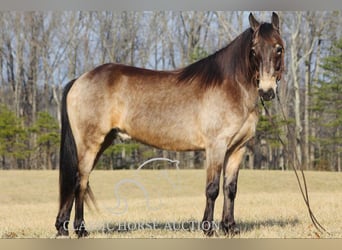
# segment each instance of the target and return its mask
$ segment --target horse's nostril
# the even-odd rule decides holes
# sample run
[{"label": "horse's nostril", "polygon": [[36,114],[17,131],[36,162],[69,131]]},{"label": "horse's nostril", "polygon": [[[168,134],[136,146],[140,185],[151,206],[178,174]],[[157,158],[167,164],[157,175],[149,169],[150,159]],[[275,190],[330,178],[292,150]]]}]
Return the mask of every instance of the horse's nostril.
[{"label": "horse's nostril", "polygon": [[275,93],[273,89],[269,89],[269,90],[265,92],[261,89],[259,89],[258,92],[261,97],[266,101],[267,101],[271,100],[275,98]]},{"label": "horse's nostril", "polygon": [[267,92],[267,94],[269,98],[269,100],[271,100],[275,98],[275,94],[273,89],[269,89]]}]

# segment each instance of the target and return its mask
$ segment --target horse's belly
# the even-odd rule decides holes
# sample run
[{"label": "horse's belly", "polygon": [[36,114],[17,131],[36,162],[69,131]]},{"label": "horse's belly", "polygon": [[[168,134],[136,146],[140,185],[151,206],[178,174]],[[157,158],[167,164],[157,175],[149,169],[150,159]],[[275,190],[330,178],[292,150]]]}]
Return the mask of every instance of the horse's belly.
[{"label": "horse's belly", "polygon": [[157,128],[153,130],[148,130],[136,129],[127,131],[127,134],[121,134],[121,137],[126,137],[128,136],[136,140],[148,145],[156,147],[162,149],[176,151],[185,151],[200,150],[204,149],[204,145],[199,136],[197,136],[192,132],[187,133],[184,129],[180,131],[180,130],[164,127],[166,128]]},{"label": "horse's belly", "polygon": [[154,147],[161,149],[175,151],[189,151],[200,150],[204,149],[204,146],[198,145],[200,144],[191,143],[191,141],[185,141],[181,139],[157,140],[145,140],[145,138],[139,139],[141,138],[137,138],[137,140],[141,141],[141,142]]}]

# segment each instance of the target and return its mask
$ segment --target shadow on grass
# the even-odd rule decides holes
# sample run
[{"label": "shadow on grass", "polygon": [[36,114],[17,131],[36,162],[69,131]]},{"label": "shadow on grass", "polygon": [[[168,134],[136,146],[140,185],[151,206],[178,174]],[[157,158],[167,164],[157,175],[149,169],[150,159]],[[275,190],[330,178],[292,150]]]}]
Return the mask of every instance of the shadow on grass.
[{"label": "shadow on grass", "polygon": [[[204,224],[200,221],[192,220],[187,220],[185,221],[169,221],[165,222],[151,221],[133,221],[113,223],[114,222],[103,223],[101,226],[97,225],[97,227],[89,228],[92,233],[106,234],[110,235],[130,233],[140,231],[147,231],[151,232],[155,231],[159,233],[162,232],[173,232],[177,231],[186,233],[187,232],[202,232],[206,228]],[[266,220],[256,221],[251,221],[237,222],[240,229],[240,234],[242,234],[264,228],[278,227],[283,228],[290,226],[291,227],[295,226],[299,223],[299,219],[288,219],[284,220],[274,219],[270,219]],[[216,236],[224,236],[223,231],[219,221],[214,221],[213,227],[216,232]]]},{"label": "shadow on grass", "polygon": [[249,232],[257,230],[261,228],[265,228],[276,227],[284,228],[288,226],[295,227],[298,223],[299,225],[299,221],[296,217],[295,219],[288,219],[284,220],[280,219],[271,219],[259,221],[248,221],[238,222],[238,225],[241,233],[245,232]]}]

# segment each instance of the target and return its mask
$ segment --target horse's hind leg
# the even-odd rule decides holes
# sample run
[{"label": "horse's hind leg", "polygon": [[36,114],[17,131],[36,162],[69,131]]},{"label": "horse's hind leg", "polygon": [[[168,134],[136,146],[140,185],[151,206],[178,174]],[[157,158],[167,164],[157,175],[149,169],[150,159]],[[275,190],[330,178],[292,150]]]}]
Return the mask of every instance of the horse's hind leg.
[{"label": "horse's hind leg", "polygon": [[84,150],[86,151],[81,151],[82,157],[79,162],[78,177],[76,190],[75,195],[75,212],[74,227],[75,231],[79,237],[83,237],[89,235],[85,228],[84,215],[84,205],[85,197],[89,183],[89,176],[93,167],[97,152],[89,149]]},{"label": "horse's hind leg", "polygon": [[78,169],[78,184],[76,188],[75,197],[75,213],[74,228],[79,238],[89,235],[85,228],[84,215],[84,203],[87,193],[95,203],[89,184],[89,176],[100,156],[103,152],[111,143],[117,134],[115,130],[111,130],[105,137],[101,133],[93,135],[91,140],[89,136],[85,136],[88,140],[83,140],[83,144],[78,146],[78,154],[80,157]]},{"label": "horse's hind leg", "polygon": [[223,175],[224,180],[223,181],[224,204],[223,209],[222,220],[221,225],[225,233],[233,235],[239,234],[239,229],[236,224],[234,218],[234,202],[237,190],[237,186],[239,167],[245,151],[245,146],[237,149],[231,153],[227,152],[226,166],[224,166]]},{"label": "horse's hind leg", "polygon": [[[94,162],[93,167],[94,168],[103,152],[112,144],[117,135],[117,131],[116,129],[112,129],[106,136],[102,144],[101,143],[101,147],[97,154]],[[88,181],[88,185],[87,187],[85,201],[89,208],[90,206],[91,205],[87,202],[90,201],[86,198],[90,198],[90,200],[93,204],[94,205],[96,210],[99,211],[95,198]]]},{"label": "horse's hind leg", "polygon": [[60,205],[60,209],[59,212],[57,216],[55,225],[58,231],[56,236],[67,236],[69,235],[68,231],[68,227],[70,218],[70,215],[72,208],[74,200],[75,195],[74,197],[75,187],[73,186],[69,186],[65,187],[64,185],[62,192],[66,193],[61,197]]}]

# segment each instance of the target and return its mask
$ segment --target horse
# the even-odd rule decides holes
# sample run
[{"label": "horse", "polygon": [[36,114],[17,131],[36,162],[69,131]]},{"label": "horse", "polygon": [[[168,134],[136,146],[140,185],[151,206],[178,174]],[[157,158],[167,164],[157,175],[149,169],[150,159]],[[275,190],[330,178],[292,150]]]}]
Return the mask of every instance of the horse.
[{"label": "horse", "polygon": [[182,151],[204,150],[206,157],[206,183],[205,190],[206,202],[202,222],[204,234],[212,236],[215,231],[213,223],[215,201],[219,193],[219,185],[221,173],[223,177],[223,190],[224,200],[221,226],[224,233],[234,235],[239,233],[239,228],[234,219],[234,201],[236,196],[239,166],[245,152],[246,144],[255,134],[258,117],[258,99],[269,101],[275,98],[277,87],[284,69],[284,44],[280,34],[278,14],[272,12],[271,23],[257,21],[251,12],[249,16],[249,27],[225,47],[205,58],[183,68],[167,71],[160,71],[141,68],[120,64],[109,63],[100,65],[68,83],[64,88],[62,100],[61,139],[59,177],[59,209],[55,225],[58,236],[69,236],[68,225],[72,208],[75,202],[74,230],[78,237],[88,236],[84,220],[84,201],[95,198],[89,184],[89,176],[103,151],[120,135],[126,135],[142,143],[165,150]]}]

